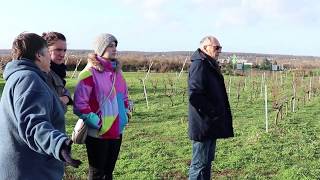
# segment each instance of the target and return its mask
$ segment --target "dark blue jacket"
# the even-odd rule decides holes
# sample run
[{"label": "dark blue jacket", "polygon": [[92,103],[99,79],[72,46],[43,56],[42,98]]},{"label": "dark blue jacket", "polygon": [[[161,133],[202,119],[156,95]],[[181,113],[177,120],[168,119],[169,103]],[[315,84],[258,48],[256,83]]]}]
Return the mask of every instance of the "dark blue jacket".
[{"label": "dark blue jacket", "polygon": [[189,136],[191,140],[200,141],[211,139],[226,138],[234,136],[232,124],[232,116],[224,82],[224,79],[217,62],[209,56],[204,53],[199,49],[190,57],[192,62],[189,71],[188,87],[189,93]]},{"label": "dark blue jacket", "polygon": [[25,59],[23,60],[13,60],[6,65],[3,76],[6,81],[1,97],[0,110],[0,180],[5,179],[16,180],[20,179],[27,180],[38,180],[42,179],[51,180],[61,180],[64,172],[64,164],[59,156],[61,146],[67,138],[65,134],[65,125],[64,112],[60,104],[60,100],[50,89],[46,83],[44,75],[33,61]]}]

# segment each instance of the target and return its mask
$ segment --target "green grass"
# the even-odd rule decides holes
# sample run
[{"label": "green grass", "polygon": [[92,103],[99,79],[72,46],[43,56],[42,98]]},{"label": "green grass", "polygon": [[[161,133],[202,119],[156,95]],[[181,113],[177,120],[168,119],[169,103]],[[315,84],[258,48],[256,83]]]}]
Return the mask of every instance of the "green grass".
[{"label": "green grass", "polygon": [[[232,86],[230,100],[234,121],[235,138],[218,140],[216,157],[213,166],[213,173],[214,179],[320,179],[320,125],[318,116],[320,112],[320,98],[317,92],[311,101],[306,101],[304,105],[300,102],[298,112],[290,113],[276,124],[274,120],[275,113],[272,109],[272,98],[268,100],[269,118],[269,132],[265,133],[264,107],[263,100],[258,91],[251,98],[252,82],[248,81],[247,87],[241,92],[240,100],[237,104],[236,95],[236,83]],[[191,142],[187,135],[188,124],[187,119],[187,97],[183,95],[186,90],[187,75],[185,74],[177,81],[176,92],[173,97],[173,106],[165,91],[165,84],[170,91],[170,79],[175,81],[175,74],[158,74],[152,73],[148,79],[147,85],[149,108],[147,108],[143,93],[143,87],[139,80],[144,77],[144,73],[125,73],[125,77],[129,86],[130,97],[135,103],[135,108],[132,119],[126,129],[120,154],[114,173],[115,179],[187,179],[189,166],[191,158]],[[83,164],[77,169],[67,167],[65,179],[86,179],[88,169],[85,145],[73,145],[73,156],[82,160]],[[70,107],[67,116],[67,133],[70,135],[77,118]],[[281,94],[288,94],[292,91],[290,77],[287,77],[281,89]],[[73,92],[76,80],[67,79],[68,86]],[[154,91],[151,80],[158,81],[157,91]],[[233,77],[233,81],[240,82],[244,77]],[[301,86],[308,86],[308,77],[305,81]],[[225,77],[227,85],[230,77]],[[303,94],[302,90],[298,90],[298,94]],[[260,77],[254,78],[257,82]],[[0,87],[4,82],[0,81]],[[270,79],[269,83],[275,82]],[[270,92],[269,97],[273,97]]]}]

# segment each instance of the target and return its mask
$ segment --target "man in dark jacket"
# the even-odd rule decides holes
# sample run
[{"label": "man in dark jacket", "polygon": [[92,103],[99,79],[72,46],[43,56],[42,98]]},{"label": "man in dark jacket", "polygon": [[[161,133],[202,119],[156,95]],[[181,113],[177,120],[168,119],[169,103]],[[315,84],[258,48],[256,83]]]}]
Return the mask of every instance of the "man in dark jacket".
[{"label": "man in dark jacket", "polygon": [[189,179],[211,179],[211,164],[214,159],[216,146],[216,140],[219,138],[224,138],[233,137],[232,116],[224,82],[224,79],[219,66],[217,60],[222,48],[218,40],[212,36],[207,36],[202,39],[200,43],[200,48],[194,52],[191,58],[192,63],[189,72],[188,86],[189,90],[189,136],[192,141],[193,151],[192,159],[189,172]]},{"label": "man in dark jacket", "polygon": [[14,59],[6,65],[3,76],[6,81],[2,94],[0,104],[0,122],[1,126],[0,137],[0,179],[8,179],[13,180],[26,179],[33,179],[62,180],[64,172],[64,161],[77,168],[80,165],[81,161],[72,159],[70,152],[72,142],[65,133],[65,123],[64,112],[60,104],[60,100],[53,92],[46,83],[45,73],[50,72],[50,58],[46,41],[38,35],[33,33],[22,33],[14,40],[12,48],[12,54]]}]

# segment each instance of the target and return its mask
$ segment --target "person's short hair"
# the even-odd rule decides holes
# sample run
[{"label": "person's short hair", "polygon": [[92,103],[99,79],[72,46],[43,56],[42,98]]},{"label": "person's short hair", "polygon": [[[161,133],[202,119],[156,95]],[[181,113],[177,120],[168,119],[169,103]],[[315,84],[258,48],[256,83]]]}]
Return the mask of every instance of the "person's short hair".
[{"label": "person's short hair", "polygon": [[209,44],[210,42],[210,44],[214,41],[215,37],[211,36],[206,36],[202,38],[200,42],[200,46],[204,46]]},{"label": "person's short hair", "polygon": [[47,41],[48,46],[51,46],[59,40],[66,41],[66,40],[65,36],[61,33],[57,32],[53,32],[54,31],[50,32],[46,32],[42,33],[42,37]]},{"label": "person's short hair", "polygon": [[23,32],[16,37],[12,45],[12,50],[11,55],[12,53],[12,58],[15,59],[19,60],[23,58],[24,58],[35,61],[34,60],[36,59],[36,54],[39,53],[43,54],[42,50],[47,47],[47,42],[40,36],[34,33],[27,33]]}]

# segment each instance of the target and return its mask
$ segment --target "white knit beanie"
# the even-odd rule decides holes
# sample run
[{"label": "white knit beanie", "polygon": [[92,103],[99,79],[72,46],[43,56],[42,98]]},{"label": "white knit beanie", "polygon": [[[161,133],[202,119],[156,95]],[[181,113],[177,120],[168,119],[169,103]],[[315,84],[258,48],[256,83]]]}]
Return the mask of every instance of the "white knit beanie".
[{"label": "white knit beanie", "polygon": [[100,34],[96,39],[93,46],[94,50],[94,51],[98,56],[102,56],[105,50],[109,45],[110,43],[115,42],[117,47],[118,42],[116,38],[112,34],[104,33],[102,34]]}]

